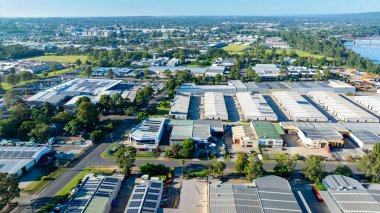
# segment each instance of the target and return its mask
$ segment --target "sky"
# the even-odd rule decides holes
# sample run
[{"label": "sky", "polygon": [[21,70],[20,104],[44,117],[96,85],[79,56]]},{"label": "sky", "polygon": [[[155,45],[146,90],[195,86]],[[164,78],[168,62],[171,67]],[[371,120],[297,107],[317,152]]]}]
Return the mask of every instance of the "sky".
[{"label": "sky", "polygon": [[380,0],[0,0],[0,17],[80,17],[123,16],[229,16],[262,16],[285,15],[303,15],[355,13],[380,11]]}]

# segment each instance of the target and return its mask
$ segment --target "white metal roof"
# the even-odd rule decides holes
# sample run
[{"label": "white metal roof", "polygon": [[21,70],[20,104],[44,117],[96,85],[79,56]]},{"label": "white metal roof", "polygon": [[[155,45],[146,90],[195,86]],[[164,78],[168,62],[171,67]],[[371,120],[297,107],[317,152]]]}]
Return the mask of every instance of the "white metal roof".
[{"label": "white metal roof", "polygon": [[296,121],[324,121],[328,121],[327,117],[321,112],[317,109],[303,97],[299,94],[295,92],[289,91],[274,91],[273,90],[272,95],[281,106],[287,113],[291,117]]},{"label": "white metal roof", "polygon": [[260,120],[276,121],[278,120],[277,116],[272,109],[265,100],[262,95],[256,95],[252,96],[249,92],[246,92],[242,93],[236,93],[236,97],[239,103],[241,109],[244,115],[245,119],[256,120],[259,118],[261,118]]},{"label": "white metal roof", "polygon": [[379,122],[378,118],[359,107],[355,105],[341,95],[334,93],[323,92],[319,91],[319,92],[314,91],[310,92],[310,96],[317,102],[321,104],[333,114],[334,114],[336,118],[342,121],[349,122]]},{"label": "white metal roof", "polygon": [[376,113],[379,117],[380,115],[380,96],[357,96],[353,97],[354,102],[355,101],[364,107],[365,107]]},{"label": "white metal roof", "polygon": [[227,120],[228,118],[228,113],[227,111],[223,93],[215,92],[211,92],[213,93],[205,93],[204,98],[204,114],[206,119],[211,118],[215,118],[216,120],[219,116],[222,120]]},{"label": "white metal roof", "polygon": [[174,104],[172,106],[170,112],[171,115],[180,114],[186,114],[187,116],[189,109],[190,102],[191,96],[189,95],[184,94],[180,95],[176,95],[174,100]]}]

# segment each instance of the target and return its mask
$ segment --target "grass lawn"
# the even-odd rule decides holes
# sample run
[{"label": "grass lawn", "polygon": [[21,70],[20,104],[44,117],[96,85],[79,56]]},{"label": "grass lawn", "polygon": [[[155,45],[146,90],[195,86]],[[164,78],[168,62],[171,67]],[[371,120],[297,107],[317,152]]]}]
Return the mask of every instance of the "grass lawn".
[{"label": "grass lawn", "polygon": [[84,55],[65,55],[61,56],[51,55],[44,55],[46,56],[42,56],[31,58],[29,59],[38,60],[49,61],[61,63],[73,63],[79,58],[82,62],[82,63],[86,61],[88,57]]},{"label": "grass lawn", "polygon": [[170,107],[171,106],[167,107],[163,106],[163,104],[160,104],[163,102],[160,102],[157,107],[157,111],[149,116],[152,117],[164,117],[165,115],[169,115]]},{"label": "grass lawn", "polygon": [[[286,53],[289,54],[294,51],[298,56],[303,57],[309,57],[319,59],[323,57],[326,57],[327,60],[332,61],[333,59],[332,57],[328,57],[322,54],[316,54],[310,53],[302,50],[298,50],[288,49],[287,48]],[[277,50],[277,53],[280,54],[281,54],[282,50]],[[266,50],[267,52],[271,52],[271,50]]]},{"label": "grass lawn", "polygon": [[189,64],[187,65],[186,66],[186,67],[195,68],[203,68],[203,66],[196,64]]},{"label": "grass lawn", "polygon": [[62,174],[68,169],[66,168],[59,168],[48,175],[46,176],[41,177],[41,179],[32,183],[24,189],[23,188],[22,193],[28,194],[32,195],[40,192],[44,189]]},{"label": "grass lawn", "polygon": [[[34,75],[37,77],[37,78],[30,81],[23,81],[15,85],[12,85],[8,83],[3,82],[2,84],[1,82],[2,87],[4,90],[8,90],[14,88],[14,87],[18,87],[33,83],[38,81],[41,80],[46,79],[44,78],[42,73]],[[49,72],[49,74],[47,78],[52,77],[54,77],[59,76],[68,72],[72,71],[72,69],[71,68],[67,68],[65,69],[60,70],[53,72]]]},{"label": "grass lawn", "polygon": [[114,154],[111,154],[110,151],[111,150],[118,144],[116,143],[114,143],[110,145],[107,149],[103,151],[101,155],[102,157],[107,159],[114,158]]},{"label": "grass lawn", "polygon": [[248,49],[249,49],[250,46],[248,45],[229,45],[227,46],[222,48],[222,49],[231,54],[242,54]]},{"label": "grass lawn", "polygon": [[136,159],[146,159],[146,158],[151,159],[155,159],[159,158],[155,156],[154,153],[155,152],[147,151],[149,152],[142,151],[144,152],[138,151],[136,154]]},{"label": "grass lawn", "polygon": [[84,177],[86,175],[89,173],[99,173],[101,172],[107,174],[111,174],[112,172],[112,170],[100,170],[94,167],[88,167],[82,171],[75,177],[72,180],[72,181],[65,185],[56,195],[57,196],[64,196],[70,193],[72,189],[76,188],[75,187]]}]

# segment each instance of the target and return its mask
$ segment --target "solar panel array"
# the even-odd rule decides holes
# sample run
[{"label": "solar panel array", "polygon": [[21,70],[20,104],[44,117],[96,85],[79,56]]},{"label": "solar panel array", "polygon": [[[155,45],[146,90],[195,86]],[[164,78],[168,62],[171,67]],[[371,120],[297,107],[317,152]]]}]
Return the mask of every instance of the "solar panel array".
[{"label": "solar panel array", "polygon": [[355,130],[350,132],[359,139],[365,144],[374,144],[380,142],[380,136],[369,130]]},{"label": "solar panel array", "polygon": [[126,208],[126,213],[131,213],[154,212],[156,211],[160,204],[163,187],[163,186],[162,182],[148,181],[146,182],[145,182],[135,186],[129,201]]},{"label": "solar panel array", "polygon": [[209,212],[212,213],[259,213],[263,212],[260,204],[260,200],[257,192],[257,188],[252,186],[240,185],[214,185],[209,187]]},{"label": "solar panel array", "polygon": [[0,159],[28,159],[33,158],[45,148],[37,147],[0,147]]},{"label": "solar panel array", "polygon": [[342,191],[338,191],[330,190],[329,192],[343,212],[380,212],[380,203],[373,198],[366,190],[356,190]]},{"label": "solar panel array", "polygon": [[[111,197],[116,190],[116,186],[119,184],[120,180],[119,178],[107,177],[106,178],[88,177],[80,189],[76,194],[75,198],[70,202],[65,212],[73,213],[74,212],[83,212],[87,211],[94,212],[94,210],[102,212],[107,202]],[[105,202],[101,202],[99,201],[105,199]]]}]

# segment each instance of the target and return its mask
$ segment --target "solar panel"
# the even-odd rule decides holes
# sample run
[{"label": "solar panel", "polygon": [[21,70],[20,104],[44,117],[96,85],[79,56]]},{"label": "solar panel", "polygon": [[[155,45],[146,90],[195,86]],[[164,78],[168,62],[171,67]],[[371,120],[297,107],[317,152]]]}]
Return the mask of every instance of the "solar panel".
[{"label": "solar panel", "polygon": [[138,213],[139,211],[139,209],[128,209],[126,213]]},{"label": "solar panel", "polygon": [[143,194],[134,194],[132,197],[132,199],[142,199],[143,198]]},{"label": "solar panel", "polygon": [[162,184],[160,183],[151,183],[151,185],[150,186],[154,188],[161,188]]},{"label": "solar panel", "polygon": [[107,177],[108,178],[105,178],[103,182],[108,183],[118,183],[119,179],[115,178],[111,178]]},{"label": "solar panel", "polygon": [[130,201],[129,207],[139,207],[141,203],[141,201],[132,201],[131,203]]},{"label": "solar panel", "polygon": [[[136,189],[135,192],[145,192],[145,189]],[[150,189],[149,192],[151,191]],[[157,191],[159,190],[154,190]]]},{"label": "solar panel", "polygon": [[148,194],[146,197],[147,200],[158,200],[158,195],[156,195]]},{"label": "solar panel", "polygon": [[102,197],[110,197],[110,194],[108,193],[97,192],[95,195],[95,196]]},{"label": "solar panel", "polygon": [[144,207],[152,208],[156,208],[157,204],[156,202],[155,202],[148,201],[144,203]]}]

